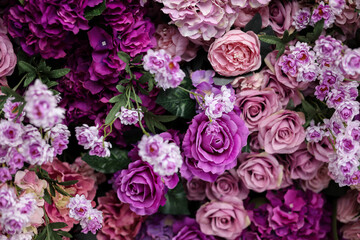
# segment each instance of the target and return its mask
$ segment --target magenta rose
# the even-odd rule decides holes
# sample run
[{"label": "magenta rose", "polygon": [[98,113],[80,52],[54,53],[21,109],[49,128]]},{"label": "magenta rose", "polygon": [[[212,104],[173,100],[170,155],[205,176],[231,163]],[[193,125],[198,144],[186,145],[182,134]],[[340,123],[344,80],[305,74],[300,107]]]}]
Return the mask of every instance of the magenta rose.
[{"label": "magenta rose", "polygon": [[114,180],[114,185],[117,190],[117,195],[121,202],[127,203],[130,205],[130,209],[139,215],[150,215],[156,212],[161,204],[161,206],[165,205],[166,200],[164,191],[165,189],[164,183],[162,182],[161,177],[154,172],[151,166],[147,163],[140,160],[138,160],[129,164],[128,169],[121,170]]},{"label": "magenta rose", "polygon": [[206,196],[205,194],[206,182],[196,177],[195,177],[190,180],[186,182],[186,186],[185,191],[186,189],[186,195],[188,200],[196,201],[200,201],[204,200]]},{"label": "magenta rose", "polygon": [[288,162],[290,163],[290,175],[292,179],[296,179],[309,180],[315,177],[317,173],[318,169],[319,170],[323,163],[315,159],[313,155],[309,153],[306,147],[306,143],[304,143],[293,153],[285,156],[288,158]]},{"label": "magenta rose", "polygon": [[275,0],[277,1],[272,1],[269,5],[269,24],[275,32],[281,35],[283,34],[285,30],[290,30],[291,26],[292,28],[293,17],[297,12],[299,8],[298,3],[299,2],[293,1],[285,1]]},{"label": "magenta rose", "polygon": [[295,152],[305,140],[305,131],[302,125],[305,123],[305,118],[303,112],[296,112],[288,110],[281,110],[269,116],[259,123],[259,132],[258,136],[260,145],[262,146],[267,153],[272,154],[278,153],[279,154],[287,154]]},{"label": "magenta rose", "polygon": [[[236,114],[232,112],[225,114],[220,118],[215,121],[210,122],[207,116],[202,112],[194,117],[184,137],[183,144],[184,153],[186,157],[195,160],[197,168],[205,172],[209,172],[220,175],[226,170],[230,169],[236,166],[237,160],[237,156],[241,150],[247,143],[247,139],[249,132],[245,125],[244,121]],[[204,180],[201,174],[193,174]]]},{"label": "magenta rose", "polygon": [[235,170],[231,169],[218,177],[215,181],[211,183],[207,183],[206,188],[206,195],[210,200],[229,201],[236,201],[244,199],[248,196],[249,190],[238,176]]},{"label": "magenta rose", "polygon": [[176,221],[173,225],[173,231],[174,235],[172,239],[173,240],[212,240],[216,239],[212,236],[205,235],[200,229],[199,225],[194,219],[187,217],[186,217],[180,221]]},{"label": "magenta rose", "polygon": [[252,31],[244,32],[240,30],[231,30],[221,37],[215,40],[210,47],[208,54],[208,58],[212,66],[216,72],[224,76],[235,76],[250,72],[256,70],[260,67],[261,63],[260,48],[260,43],[258,38],[256,34]]},{"label": "magenta rose", "polygon": [[246,227],[250,224],[250,220],[247,212],[244,208],[241,201],[236,203],[224,202],[217,201],[213,201],[205,204],[201,206],[198,210],[196,214],[196,220],[200,226],[201,231],[206,234],[216,236],[222,237],[231,240],[236,239]]},{"label": "magenta rose", "polygon": [[258,126],[261,121],[268,116],[280,110],[281,106],[279,102],[276,94],[272,88],[268,88],[263,90],[248,90],[240,91],[236,96],[236,100],[235,105],[238,106],[241,111],[240,117],[245,121],[246,125],[251,132],[258,130]]},{"label": "magenta rose", "polygon": [[13,72],[17,62],[17,58],[14,52],[12,43],[11,42],[5,33],[0,33],[0,78],[11,75]]},{"label": "magenta rose", "polygon": [[331,178],[328,173],[328,169],[327,164],[323,164],[317,172],[314,178],[313,178],[309,180],[302,180],[300,183],[301,186],[304,191],[305,191],[308,189],[314,192],[318,193],[324,189],[327,188],[330,182]]},{"label": "magenta rose", "polygon": [[241,154],[239,157],[240,161],[240,165],[237,170],[237,174],[242,180],[245,185],[248,189],[253,190],[257,192],[263,192],[267,190],[271,190],[279,188],[281,184],[283,175],[283,166],[279,164],[278,160],[273,156],[264,152],[263,153],[259,153]]}]

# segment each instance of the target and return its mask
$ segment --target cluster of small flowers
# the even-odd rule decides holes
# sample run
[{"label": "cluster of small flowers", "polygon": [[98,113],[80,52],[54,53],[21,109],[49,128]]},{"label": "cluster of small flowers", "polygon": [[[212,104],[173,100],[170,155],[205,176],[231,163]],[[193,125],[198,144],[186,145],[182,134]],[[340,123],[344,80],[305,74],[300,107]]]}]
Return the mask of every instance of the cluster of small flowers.
[{"label": "cluster of small flowers", "polygon": [[152,165],[155,172],[162,176],[171,176],[176,173],[181,166],[182,166],[183,160],[179,147],[173,142],[169,142],[168,140],[164,140],[160,135],[148,136],[144,135],[138,145],[139,151],[139,155],[143,161],[145,161]]},{"label": "cluster of small flowers", "polygon": [[231,112],[234,108],[235,100],[236,99],[233,93],[230,88],[225,87],[227,86],[222,86],[221,89],[221,93],[217,94],[212,93],[208,95],[205,95],[204,99],[205,105],[205,114],[211,119],[221,118],[223,114],[223,113],[227,113]]},{"label": "cluster of small flowers", "polygon": [[[19,197],[16,196],[15,189],[5,186],[0,189],[0,224],[2,228],[1,230],[3,234],[12,236],[9,240],[17,239],[32,239],[32,234],[22,234],[24,228],[25,228],[29,225],[31,218],[30,218],[35,211],[37,202],[34,195],[30,193],[25,194]],[[19,235],[24,235],[23,238],[15,238],[21,236]],[[28,235],[31,238],[24,238]]]},{"label": "cluster of small flowers", "polygon": [[65,110],[57,106],[58,100],[56,96],[54,96],[52,92],[48,89],[46,85],[41,82],[38,78],[33,85],[29,87],[29,88],[25,94],[25,98],[26,104],[24,107],[24,112],[25,110],[27,116],[32,124],[38,127],[45,128],[50,128],[57,124],[61,122],[64,117]]},{"label": "cluster of small flowers", "polygon": [[108,142],[104,141],[104,137],[99,135],[99,133],[98,126],[93,126],[89,127],[88,125],[84,124],[83,125],[83,126],[75,128],[76,135],[77,141],[78,139],[78,144],[84,147],[84,149],[90,149],[89,154],[90,155],[95,155],[101,157],[109,157],[110,155],[110,149],[112,146],[110,142]]},{"label": "cluster of small flowers", "polygon": [[162,49],[158,51],[154,51],[149,49],[143,59],[144,65],[144,69],[155,75],[155,80],[158,86],[164,89],[164,90],[170,88],[175,88],[179,86],[186,74],[180,69],[179,63],[182,59],[178,56],[173,58],[167,53]]},{"label": "cluster of small flowers", "polygon": [[119,117],[121,124],[126,125],[133,125],[139,122],[139,115],[140,117],[140,122],[143,117],[143,112],[142,114],[141,110],[135,110],[134,108],[130,109],[128,109],[122,106],[120,112],[116,114],[116,117]]},{"label": "cluster of small flowers", "polygon": [[69,209],[69,216],[80,222],[80,224],[83,230],[81,231],[84,233],[93,232],[91,233],[96,234],[96,231],[102,228],[103,218],[102,211],[93,208],[91,204],[91,201],[86,199],[84,195],[80,195],[76,194],[76,196],[70,199],[70,200],[67,206]]},{"label": "cluster of small flowers", "polygon": [[317,7],[313,9],[311,14],[311,9],[306,7],[298,10],[298,11],[293,17],[293,21],[292,25],[297,29],[295,30],[300,30],[304,29],[309,25],[313,25],[322,19],[324,19],[324,29],[331,27],[335,21],[336,17],[341,15],[346,5],[346,0],[329,0],[327,4],[321,1]]}]

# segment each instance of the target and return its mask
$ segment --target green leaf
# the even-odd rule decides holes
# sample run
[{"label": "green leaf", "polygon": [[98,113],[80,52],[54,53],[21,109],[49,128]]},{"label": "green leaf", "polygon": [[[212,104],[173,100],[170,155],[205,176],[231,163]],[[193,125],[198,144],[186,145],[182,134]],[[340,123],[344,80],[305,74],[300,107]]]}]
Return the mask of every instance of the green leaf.
[{"label": "green leaf", "polygon": [[283,44],[281,39],[275,36],[269,35],[261,35],[259,36],[258,36],[260,41],[265,42],[271,44]]},{"label": "green leaf", "polygon": [[143,84],[149,82],[153,76],[151,73],[147,72],[146,72],[139,78],[138,82]]},{"label": "green leaf", "polygon": [[79,180],[69,180],[71,181],[59,182],[58,183],[58,184],[64,186],[68,186],[76,184],[78,181]]},{"label": "green leaf", "polygon": [[181,180],[174,189],[170,189],[165,196],[167,200],[165,205],[159,208],[159,212],[164,213],[162,214],[181,215],[190,215],[190,213],[188,207],[188,201],[186,197],[186,194],[182,185]]},{"label": "green leaf", "polygon": [[172,114],[181,117],[188,119],[192,119],[192,117],[196,114],[195,112],[195,108],[196,104],[195,100],[191,99],[188,92],[178,88],[174,88],[176,89],[169,89],[165,91],[160,92],[157,98],[156,103],[162,106],[163,107]]},{"label": "green leaf", "polygon": [[48,88],[50,88],[58,85],[59,83],[55,81],[48,81],[46,84]]},{"label": "green leaf", "polygon": [[322,19],[315,24],[313,33],[311,41],[312,40],[314,42],[318,39],[322,32],[324,25],[324,19]]},{"label": "green leaf", "polygon": [[121,51],[120,50],[117,54],[120,59],[125,63],[128,65],[130,61],[131,57],[126,53]]},{"label": "green leaf", "polygon": [[115,103],[120,102],[121,104],[121,106],[125,106],[126,104],[127,98],[126,100],[126,96],[123,92],[122,94],[117,95],[113,97],[108,101],[111,103]]},{"label": "green leaf", "polygon": [[32,81],[35,80],[36,76],[35,72],[30,72],[29,74],[28,72],[24,82],[24,87],[26,87],[31,84]]},{"label": "green leaf", "polygon": [[260,14],[258,13],[256,13],[252,19],[248,22],[244,28],[244,32],[251,31],[252,31],[257,34],[258,33],[260,32],[262,24],[262,19]]},{"label": "green leaf", "polygon": [[137,102],[141,104],[142,104],[142,101],[140,97],[132,92],[131,91],[130,98],[136,102]]},{"label": "green leaf", "polygon": [[66,223],[62,222],[53,222],[55,223],[50,223],[49,226],[51,229],[60,229],[68,226]]},{"label": "green leaf", "polygon": [[44,192],[44,197],[43,197],[46,202],[51,205],[52,203],[52,199],[47,189],[45,189]]},{"label": "green leaf", "polygon": [[30,73],[30,72],[34,72],[34,73],[36,72],[36,68],[30,64],[24,61],[19,61],[18,64],[19,69],[22,71]]},{"label": "green leaf", "polygon": [[54,184],[49,183],[49,187],[51,196],[55,197],[56,194],[55,189],[53,185]]},{"label": "green leaf", "polygon": [[72,238],[72,235],[69,233],[65,231],[60,230],[55,232],[60,235],[65,237]]},{"label": "green leaf", "polygon": [[155,115],[157,120],[159,120],[161,122],[170,122],[175,120],[176,118],[177,120],[177,116],[169,115]]},{"label": "green leaf", "polygon": [[278,52],[276,58],[277,59],[284,53],[285,49],[285,45],[280,45],[278,48],[278,44],[276,50],[277,48]]},{"label": "green leaf", "polygon": [[148,90],[149,92],[153,90],[155,82],[154,78],[151,78],[148,83]]},{"label": "green leaf", "polygon": [[53,70],[49,73],[48,77],[51,78],[60,78],[64,76],[70,72],[70,69],[68,68],[64,68],[60,69]]},{"label": "green leaf", "polygon": [[124,93],[125,91],[125,87],[122,85],[120,84],[116,86],[117,90],[121,93]]},{"label": "green leaf", "polygon": [[214,77],[213,80],[215,85],[222,86],[222,85],[226,85],[234,81],[235,78],[226,78]]},{"label": "green leaf", "polygon": [[82,159],[97,171],[108,174],[113,173],[119,170],[126,168],[130,162],[130,160],[128,157],[128,151],[123,149],[116,148],[112,148],[114,149],[111,149],[111,153],[110,157],[106,157],[104,158],[96,156],[90,156],[88,153],[83,156]]},{"label": "green leaf", "polygon": [[24,102],[24,98],[12,89],[6,86],[2,86],[1,88],[1,92],[8,96],[13,96],[15,98],[14,101],[15,102]]},{"label": "green leaf", "polygon": [[143,55],[141,54],[136,56],[135,57],[132,61],[132,63],[140,63],[143,57]]},{"label": "green leaf", "polygon": [[87,7],[84,12],[84,15],[87,20],[91,20],[94,17],[101,15],[104,10],[106,9],[106,0],[103,1],[103,2],[99,4],[92,8]]},{"label": "green leaf", "polygon": [[46,236],[47,232],[47,228],[44,228],[35,238],[34,240],[44,240]]},{"label": "green leaf", "polygon": [[107,116],[105,120],[105,124],[110,124],[115,118],[116,113],[118,113],[119,112],[122,105],[121,102],[117,102],[110,111]]},{"label": "green leaf", "polygon": [[309,39],[304,36],[298,35],[296,37],[299,41],[304,42],[310,42]]}]

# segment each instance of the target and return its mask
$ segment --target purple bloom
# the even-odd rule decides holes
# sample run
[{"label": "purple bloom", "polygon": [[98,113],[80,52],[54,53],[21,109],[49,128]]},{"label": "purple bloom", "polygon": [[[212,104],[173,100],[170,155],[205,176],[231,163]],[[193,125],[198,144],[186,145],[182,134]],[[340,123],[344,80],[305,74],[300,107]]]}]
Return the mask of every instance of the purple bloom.
[{"label": "purple bloom", "polygon": [[24,156],[17,151],[16,148],[11,148],[11,149],[8,154],[7,159],[8,159],[7,164],[9,167],[11,174],[15,174],[17,170],[22,168],[24,166],[24,162],[25,160]]},{"label": "purple bloom", "polygon": [[324,84],[321,84],[315,87],[315,91],[314,95],[320,100],[323,101],[327,96],[329,92],[329,86]]},{"label": "purple bloom", "polygon": [[146,221],[142,224],[140,232],[138,234],[135,239],[138,240],[152,240],[156,239],[167,240],[172,240],[173,235],[172,227],[174,220],[172,216],[170,215],[165,215],[155,214],[153,215],[148,217]]},{"label": "purple bloom", "polygon": [[102,228],[102,224],[103,220],[102,211],[95,209],[90,209],[89,213],[87,218],[83,218],[80,222],[80,224],[83,229],[81,232],[87,234],[89,231],[96,235],[96,231]]},{"label": "purple bloom", "polygon": [[21,124],[8,121],[4,120],[0,120],[0,139],[2,144],[7,145],[12,147],[16,147],[22,143],[22,139],[23,131],[22,126]]},{"label": "purple bloom", "polygon": [[27,224],[28,220],[28,216],[19,213],[19,212],[12,210],[2,213],[2,215],[0,221],[3,227],[3,232],[12,235],[17,233],[21,233],[22,230],[25,225]]},{"label": "purple bloom", "polygon": [[354,117],[355,115],[359,114],[359,102],[355,101],[352,101],[348,100],[350,101],[345,101],[339,104],[336,108],[336,112],[342,121],[346,122],[350,122]]},{"label": "purple bloom", "polygon": [[0,170],[0,182],[3,183],[7,182],[8,181],[12,180],[12,178],[11,174],[9,170],[9,168],[5,167],[1,167]]},{"label": "purple bloom", "polygon": [[328,94],[328,98],[326,102],[327,106],[330,108],[335,108],[340,104],[345,101],[346,97],[346,92],[341,89],[332,89]]},{"label": "purple bloom", "polygon": [[313,49],[315,52],[318,59],[318,62],[327,64],[331,65],[332,64],[337,60],[340,55],[341,57],[341,52],[343,49],[342,42],[333,38],[330,36],[321,36],[315,41],[315,45]]},{"label": "purple bloom", "polygon": [[7,185],[3,185],[0,189],[0,207],[1,211],[5,212],[5,211],[10,209],[14,206],[16,202],[16,197],[17,199],[15,192],[13,188],[9,188]]},{"label": "purple bloom", "polygon": [[331,27],[335,20],[335,16],[329,5],[325,5],[324,2],[320,2],[320,3],[317,8],[314,9],[312,14],[311,19],[312,23],[314,24],[322,19],[325,19],[324,26],[325,29]]},{"label": "purple bloom", "polygon": [[293,21],[292,24],[296,29],[297,30],[301,30],[306,28],[310,23],[311,17],[311,13],[309,8],[302,8],[304,9],[300,9],[293,17]]},{"label": "purple bloom", "polygon": [[342,57],[340,65],[342,69],[346,75],[352,75],[359,74],[360,72],[360,49],[348,49],[350,48],[346,49],[344,56]]},{"label": "purple bloom", "polygon": [[48,134],[49,134],[49,138],[51,139],[51,144],[54,149],[54,153],[56,157],[57,153],[59,155],[61,155],[64,149],[65,150],[66,149],[69,142],[70,132],[67,126],[63,124],[58,124],[51,128],[51,129]]},{"label": "purple bloom", "polygon": [[143,112],[142,114],[141,110],[135,110],[134,108],[130,109],[128,109],[122,106],[121,108],[121,112],[117,115],[120,119],[121,123],[125,125],[132,125],[136,124],[139,120],[139,115],[140,117],[140,122],[143,117]]},{"label": "purple bloom", "polygon": [[215,76],[215,72],[211,70],[196,70],[198,71],[194,71],[191,75],[191,78],[193,86],[196,87],[203,82],[205,82],[211,85],[213,84],[213,77]]},{"label": "purple bloom", "polygon": [[282,71],[286,74],[290,76],[295,77],[297,76],[297,63],[296,56],[292,54],[286,54],[282,55],[281,59],[278,64]]},{"label": "purple bloom", "polygon": [[197,220],[187,217],[186,217],[181,220],[177,221],[173,224],[173,231],[174,235],[172,239],[173,240],[213,240],[216,239],[212,236],[207,235],[202,232],[199,225],[196,221]]},{"label": "purple bloom", "polygon": [[20,146],[19,151],[26,159],[26,163],[27,162],[32,165],[41,165],[47,162],[52,162],[54,157],[54,149],[41,138],[41,136],[32,136],[34,137],[30,137],[24,141],[24,143]]},{"label": "purple bloom", "polygon": [[350,136],[339,134],[336,139],[336,143],[335,146],[337,150],[337,154],[341,155],[342,156],[354,156],[357,152],[359,148],[359,142],[352,140],[354,139]]},{"label": "purple bloom", "polygon": [[110,157],[110,149],[112,146],[113,145],[109,142],[104,141],[103,137],[102,137],[98,139],[91,148],[89,152],[89,155],[95,155],[101,157]]},{"label": "purple bloom", "polygon": [[327,134],[324,131],[324,127],[322,126],[315,126],[314,121],[312,120],[310,125],[306,130],[306,140],[309,142],[318,142],[322,140],[322,138]]},{"label": "purple bloom", "polygon": [[[19,106],[23,103],[19,102],[11,102],[16,98],[12,97],[9,97],[5,103],[3,109],[5,118],[10,121],[11,121],[15,120],[18,114],[18,110]],[[22,122],[24,118],[25,112],[22,112],[17,119],[16,123]]]},{"label": "purple bloom", "polygon": [[88,125],[84,124],[83,125],[83,126],[75,128],[76,136],[79,145],[84,146],[84,149],[89,149],[93,147],[96,141],[97,142],[98,140],[98,128],[97,126],[93,126],[89,127]]},{"label": "purple bloom", "polygon": [[76,194],[76,196],[72,198],[70,198],[70,200],[67,206],[68,209],[69,207],[69,215],[72,219],[73,218],[78,221],[89,217],[90,211],[92,208],[91,201],[86,199],[85,195],[81,195]]}]

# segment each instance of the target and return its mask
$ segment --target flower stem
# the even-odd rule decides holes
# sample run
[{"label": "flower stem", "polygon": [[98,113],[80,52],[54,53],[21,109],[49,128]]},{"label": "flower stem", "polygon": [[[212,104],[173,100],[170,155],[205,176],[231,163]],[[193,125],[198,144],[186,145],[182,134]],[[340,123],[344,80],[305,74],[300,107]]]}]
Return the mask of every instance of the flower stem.
[{"label": "flower stem", "polygon": [[[143,125],[142,124],[140,113],[140,111],[138,111],[138,114],[139,124],[144,134],[149,137],[150,135],[145,129]],[[137,100],[135,90],[132,84],[131,88],[134,94],[134,99],[136,103],[137,109],[140,110],[139,104]]]}]

